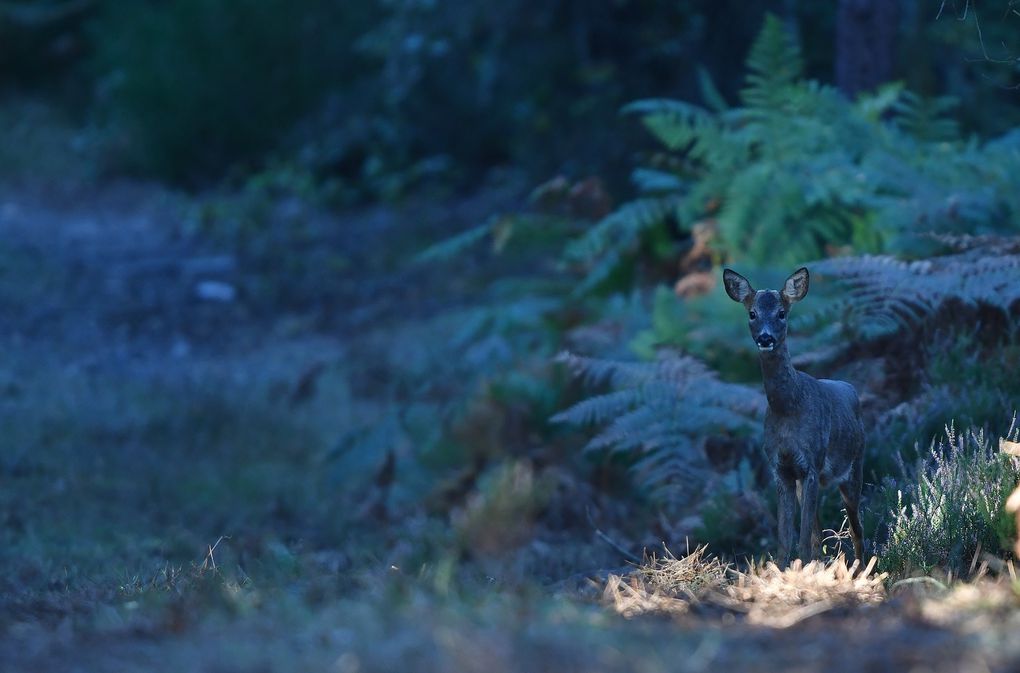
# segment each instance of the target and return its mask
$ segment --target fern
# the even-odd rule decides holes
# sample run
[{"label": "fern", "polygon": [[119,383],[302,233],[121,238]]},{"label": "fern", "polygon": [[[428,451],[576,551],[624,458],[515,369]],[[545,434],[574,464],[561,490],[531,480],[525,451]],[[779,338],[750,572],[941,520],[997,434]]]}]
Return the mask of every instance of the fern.
[{"label": "fern", "polygon": [[958,99],[951,97],[941,97],[926,99],[910,91],[903,91],[891,108],[896,112],[896,126],[918,140],[927,141],[956,141],[959,137],[959,127],[956,120],[946,115],[959,106]]},{"label": "fern", "polygon": [[641,114],[645,126],[654,137],[669,150],[682,150],[698,140],[700,128],[705,125],[714,124],[714,118],[709,112],[693,104],[667,99],[644,99],[626,105],[621,111],[625,114]]},{"label": "fern", "polygon": [[963,142],[951,113],[956,103],[950,99],[927,100],[892,85],[852,103],[830,87],[801,79],[802,66],[797,43],[776,17],[768,17],[749,54],[747,85],[741,96],[742,107],[727,107],[704,76],[702,82],[711,110],[685,102],[660,99],[639,100],[623,108],[625,113],[639,115],[648,130],[673,158],[635,173],[637,183],[658,199],[675,198],[669,212],[643,209],[639,219],[630,204],[606,218],[599,228],[570,248],[572,259],[585,261],[592,277],[578,289],[592,289],[614,269],[633,259],[641,233],[663,226],[670,216],[672,228],[688,232],[697,221],[717,226],[716,249],[729,260],[786,266],[831,254],[831,249],[850,248],[856,252],[901,255],[931,254],[932,249],[926,233],[1005,233],[1013,230],[1020,213],[1020,193],[1012,184],[1020,169],[1020,131],[986,143]]},{"label": "fern", "polygon": [[458,257],[493,235],[495,220],[491,219],[483,224],[468,229],[456,235],[435,243],[419,253],[414,259],[419,263],[447,262]]},{"label": "fern", "polygon": [[575,294],[584,293],[598,286],[618,268],[626,257],[634,254],[647,231],[666,222],[670,215],[676,211],[678,199],[673,195],[661,197],[649,197],[627,203],[595,224],[585,235],[571,242],[566,249],[567,259],[586,262],[589,267],[585,277],[575,290]]},{"label": "fern", "polygon": [[1020,298],[1020,239],[993,237],[943,237],[935,239],[941,242],[954,245],[963,251],[917,261],[903,261],[890,256],[867,256],[835,258],[815,263],[812,267],[815,271],[839,280],[849,291],[845,300],[846,318],[864,339],[914,327],[948,301],[954,300],[970,306],[984,305],[1008,312]]},{"label": "fern", "polygon": [[705,69],[699,67],[697,72],[698,76],[699,87],[702,97],[713,111],[721,113],[727,111],[730,107],[716,85],[709,72]]},{"label": "fern", "polygon": [[751,110],[782,110],[790,103],[786,89],[801,78],[803,66],[799,46],[794,38],[775,15],[767,13],[761,32],[753,44],[747,60],[748,74],[746,88],[740,93],[744,102]]},{"label": "fern", "polygon": [[705,436],[723,433],[753,435],[759,432],[765,404],[760,388],[722,382],[706,365],[691,357],[666,352],[653,362],[624,362],[582,357],[564,352],[557,359],[590,385],[609,387],[612,391],[586,399],[555,415],[552,421],[581,426],[598,426],[598,430],[585,449],[589,451],[607,451],[628,456],[631,468],[641,487],[669,504],[686,501],[700,494],[695,484],[703,484],[709,468],[700,447]]}]

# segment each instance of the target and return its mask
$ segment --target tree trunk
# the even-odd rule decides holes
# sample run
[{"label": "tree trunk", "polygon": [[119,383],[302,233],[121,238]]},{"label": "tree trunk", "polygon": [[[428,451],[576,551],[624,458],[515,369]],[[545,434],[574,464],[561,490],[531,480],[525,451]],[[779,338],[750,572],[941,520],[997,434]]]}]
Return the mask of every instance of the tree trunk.
[{"label": "tree trunk", "polygon": [[838,88],[851,98],[863,91],[868,91],[894,78],[900,13],[900,0],[839,0],[836,30],[836,81]]}]

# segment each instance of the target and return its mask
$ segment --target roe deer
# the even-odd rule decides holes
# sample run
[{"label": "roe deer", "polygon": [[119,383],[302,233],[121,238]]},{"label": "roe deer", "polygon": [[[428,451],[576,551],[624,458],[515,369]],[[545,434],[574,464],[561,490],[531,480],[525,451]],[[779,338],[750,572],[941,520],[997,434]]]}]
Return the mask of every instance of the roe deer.
[{"label": "roe deer", "polygon": [[817,379],[793,368],[786,342],[787,316],[792,304],[804,298],[808,291],[809,275],[806,268],[800,268],[786,280],[782,290],[754,290],[746,278],[729,269],[724,269],[723,280],[728,297],[744,305],[748,312],[751,335],[758,349],[768,407],[764,425],[764,448],[775,476],[778,492],[779,562],[782,568],[790,563],[796,527],[795,519],[798,480],[800,484],[799,556],[806,562],[813,559],[820,546],[818,517],[819,486],[837,485],[846,507],[856,558],[863,565],[862,534],[858,511],[862,488],[864,448],[864,433],[858,396],[852,385],[842,381]]}]

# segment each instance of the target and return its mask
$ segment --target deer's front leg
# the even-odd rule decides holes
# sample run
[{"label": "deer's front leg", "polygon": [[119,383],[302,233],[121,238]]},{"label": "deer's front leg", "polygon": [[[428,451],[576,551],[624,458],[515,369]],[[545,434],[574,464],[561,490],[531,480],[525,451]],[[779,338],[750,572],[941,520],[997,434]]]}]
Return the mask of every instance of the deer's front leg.
[{"label": "deer's front leg", "polygon": [[796,490],[796,481],[792,476],[784,475],[780,471],[776,475],[778,495],[778,517],[779,555],[778,559],[780,567],[784,568],[788,566],[791,560],[796,527],[795,522],[795,515],[797,499]]},{"label": "deer's front leg", "polygon": [[818,474],[810,469],[802,481],[801,521],[800,526],[799,549],[800,558],[806,563],[814,558],[816,551],[813,545],[813,540],[815,533],[819,495]]}]

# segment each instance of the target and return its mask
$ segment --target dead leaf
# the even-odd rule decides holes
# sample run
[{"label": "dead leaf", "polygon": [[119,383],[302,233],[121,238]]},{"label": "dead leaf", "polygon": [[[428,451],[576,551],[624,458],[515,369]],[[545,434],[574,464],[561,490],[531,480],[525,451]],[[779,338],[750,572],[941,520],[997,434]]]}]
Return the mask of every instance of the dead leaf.
[{"label": "dead leaf", "polygon": [[674,291],[677,296],[682,298],[686,298],[698,296],[706,294],[715,286],[715,277],[713,273],[709,272],[695,272],[687,275],[680,279],[674,287]]}]

